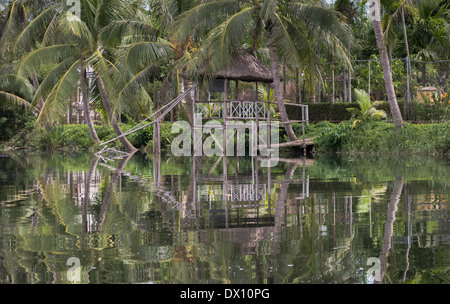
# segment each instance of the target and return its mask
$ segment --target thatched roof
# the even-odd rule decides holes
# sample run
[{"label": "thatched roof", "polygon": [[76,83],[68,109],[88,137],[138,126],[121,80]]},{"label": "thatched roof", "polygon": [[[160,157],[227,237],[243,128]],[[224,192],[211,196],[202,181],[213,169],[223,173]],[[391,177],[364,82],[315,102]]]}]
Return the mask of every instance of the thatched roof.
[{"label": "thatched roof", "polygon": [[235,80],[249,82],[260,82],[269,83],[273,82],[272,73],[270,68],[266,66],[263,62],[250,54],[244,51],[239,51],[231,60],[228,68],[219,71],[214,75],[218,79],[224,79]]}]

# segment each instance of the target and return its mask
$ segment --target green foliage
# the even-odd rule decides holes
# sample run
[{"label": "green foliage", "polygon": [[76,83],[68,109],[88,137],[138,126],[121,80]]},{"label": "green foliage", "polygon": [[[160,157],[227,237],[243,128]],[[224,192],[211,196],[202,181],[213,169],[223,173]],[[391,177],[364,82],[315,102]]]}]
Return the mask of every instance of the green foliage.
[{"label": "green foliage", "polygon": [[[339,122],[346,121],[352,119],[351,113],[347,111],[347,108],[357,108],[360,106],[355,102],[353,103],[307,103],[309,111],[309,120],[313,123],[324,121]],[[417,121],[425,121],[444,122],[450,120],[450,104],[441,103],[439,104],[430,104],[413,101],[411,105],[412,115],[408,120]],[[300,107],[286,105],[287,110],[290,120],[301,120],[301,111]],[[388,102],[381,101],[376,103],[377,109],[386,112],[388,119],[390,116],[390,108]],[[399,99],[398,104],[403,117],[404,117],[404,102]]]},{"label": "green foliage", "polygon": [[32,128],[35,118],[30,112],[23,108],[18,109],[8,108],[10,109],[0,108],[0,142],[8,141],[12,138],[18,133],[24,129],[29,131],[30,127]]},{"label": "green foliage", "polygon": [[360,153],[382,155],[388,154],[397,155],[448,155],[450,150],[450,123],[432,124],[415,124],[405,123],[403,130],[401,132],[397,132],[393,124],[379,121],[367,121],[359,124],[353,129],[350,122],[343,122],[339,124],[334,124],[327,122],[322,122],[308,127],[307,132],[307,137],[314,137],[315,147],[315,151],[319,153],[343,153],[356,154]]},{"label": "green foliage", "polygon": [[50,129],[41,128],[40,132],[36,132],[35,142],[34,144],[36,148],[50,150],[60,149],[65,150],[72,150],[76,151],[81,150],[89,150],[94,148],[89,132],[87,125],[64,125],[62,126],[57,126]]},{"label": "green foliage", "polygon": [[353,124],[355,127],[356,123],[363,121],[376,120],[387,118],[386,112],[382,110],[377,110],[375,107],[379,104],[371,102],[369,94],[363,90],[355,89],[356,100],[358,104],[359,108],[347,108],[348,112],[352,113],[352,118],[355,119]]},{"label": "green foliage", "polygon": [[[368,62],[363,62],[363,64],[359,64],[355,65],[355,75],[358,75],[356,82],[356,86],[367,91],[368,91],[369,87],[369,75],[370,79],[371,91],[373,95],[378,101],[384,97],[385,87],[383,72],[383,70],[380,62],[379,55],[372,54],[370,58],[372,61],[370,67],[370,74],[369,71],[369,66]],[[392,76],[396,92],[405,92],[406,88],[406,70],[402,61],[403,60],[392,60]]]}]

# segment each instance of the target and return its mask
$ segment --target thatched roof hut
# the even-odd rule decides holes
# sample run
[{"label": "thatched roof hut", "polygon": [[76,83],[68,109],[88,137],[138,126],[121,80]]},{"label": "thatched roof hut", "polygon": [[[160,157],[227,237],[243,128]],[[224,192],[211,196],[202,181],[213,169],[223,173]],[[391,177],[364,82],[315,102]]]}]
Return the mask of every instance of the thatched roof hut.
[{"label": "thatched roof hut", "polygon": [[266,66],[263,62],[250,54],[246,51],[240,50],[231,60],[227,68],[219,71],[214,74],[216,79],[224,79],[241,81],[248,82],[258,82],[269,83],[273,82],[272,73],[270,68]]}]

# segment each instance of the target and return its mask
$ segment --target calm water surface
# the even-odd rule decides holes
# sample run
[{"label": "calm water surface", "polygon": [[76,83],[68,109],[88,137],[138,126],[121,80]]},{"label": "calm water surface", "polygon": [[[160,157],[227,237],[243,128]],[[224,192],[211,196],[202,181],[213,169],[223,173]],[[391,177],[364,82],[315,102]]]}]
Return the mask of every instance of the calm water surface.
[{"label": "calm water surface", "polygon": [[0,159],[0,283],[69,283],[73,258],[81,264],[80,283],[249,283],[270,284],[293,283],[363,283],[450,283],[450,227],[448,207],[450,192],[450,164],[448,160],[416,158],[321,157],[314,160],[283,162],[268,170],[260,160],[248,158],[228,158],[225,163],[219,158],[178,158],[162,157],[159,161],[148,156],[136,154],[126,159],[107,162],[89,155],[11,153]]}]

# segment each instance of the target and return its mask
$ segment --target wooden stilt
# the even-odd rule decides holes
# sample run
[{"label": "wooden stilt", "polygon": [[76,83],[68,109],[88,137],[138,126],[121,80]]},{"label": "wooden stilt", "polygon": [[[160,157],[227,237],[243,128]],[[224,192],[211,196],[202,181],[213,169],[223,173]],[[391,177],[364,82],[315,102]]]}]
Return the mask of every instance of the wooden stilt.
[{"label": "wooden stilt", "polygon": [[267,147],[269,150],[270,152],[271,146],[271,117],[270,98],[270,83],[268,83],[267,86],[267,90],[268,94],[267,99],[267,137]]},{"label": "wooden stilt", "polygon": [[228,88],[227,84],[228,80],[229,79],[225,78],[224,83],[224,94],[223,113],[223,152],[223,156],[226,157],[227,139],[227,125],[226,127],[228,115],[227,114],[227,110]]}]

